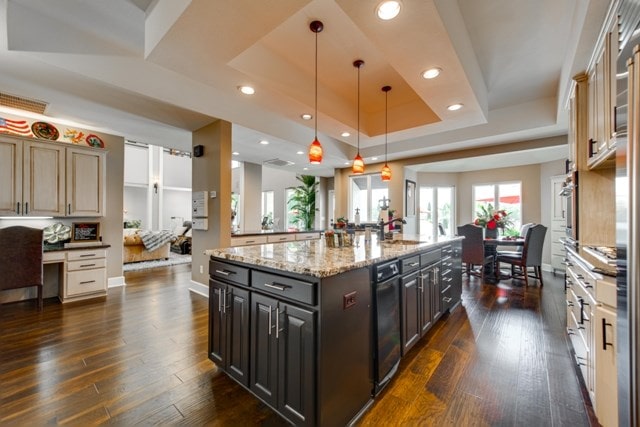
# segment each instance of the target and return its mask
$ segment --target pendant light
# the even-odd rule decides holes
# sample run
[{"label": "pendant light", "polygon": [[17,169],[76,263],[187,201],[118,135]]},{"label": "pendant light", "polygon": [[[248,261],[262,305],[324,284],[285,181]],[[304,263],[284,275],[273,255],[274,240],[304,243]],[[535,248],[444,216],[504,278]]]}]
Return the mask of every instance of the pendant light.
[{"label": "pendant light", "polygon": [[364,61],[359,59],[353,62],[353,66],[357,68],[358,77],[357,80],[357,154],[353,162],[352,170],[353,174],[359,175],[364,173],[364,162],[359,152],[359,148],[360,132],[359,126],[360,120],[360,69],[364,62]]},{"label": "pendant light", "polygon": [[381,91],[385,92],[385,164],[381,171],[381,177],[382,181],[391,181],[391,170],[387,163],[387,148],[388,126],[388,92],[392,89],[391,86],[384,86]]},{"label": "pendant light", "polygon": [[320,21],[312,21],[310,24],[310,30],[315,33],[315,114],[315,119],[314,140],[309,147],[308,155],[310,164],[321,164],[323,157],[323,149],[317,137],[317,121],[318,111],[317,104],[318,94],[317,96],[318,88],[318,33],[323,30],[323,23]]}]

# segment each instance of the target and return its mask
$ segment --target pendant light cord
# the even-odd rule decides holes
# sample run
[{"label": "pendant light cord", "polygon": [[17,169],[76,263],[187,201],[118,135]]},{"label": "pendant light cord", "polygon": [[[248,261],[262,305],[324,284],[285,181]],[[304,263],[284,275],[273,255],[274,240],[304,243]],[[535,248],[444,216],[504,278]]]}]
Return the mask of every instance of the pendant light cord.
[{"label": "pendant light cord", "polygon": [[387,163],[387,147],[388,127],[388,91],[385,91],[385,166]]},{"label": "pendant light cord", "polygon": [[360,77],[360,66],[362,65],[358,65],[357,86],[357,152],[359,156],[359,150],[360,130]]},{"label": "pendant light cord", "polygon": [[317,124],[318,106],[317,108],[318,102],[318,32],[315,32],[315,108],[315,115],[314,136],[317,141]]}]

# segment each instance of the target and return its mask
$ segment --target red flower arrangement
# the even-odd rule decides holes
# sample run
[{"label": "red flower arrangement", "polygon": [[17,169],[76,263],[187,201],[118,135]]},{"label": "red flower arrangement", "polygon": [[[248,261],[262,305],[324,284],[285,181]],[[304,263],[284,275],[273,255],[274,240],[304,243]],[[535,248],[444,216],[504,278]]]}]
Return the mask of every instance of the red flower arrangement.
[{"label": "red flower arrangement", "polygon": [[508,217],[508,213],[504,210],[495,210],[491,204],[487,204],[479,207],[479,211],[475,213],[477,217],[473,224],[492,230],[499,228],[505,228],[513,224]]}]

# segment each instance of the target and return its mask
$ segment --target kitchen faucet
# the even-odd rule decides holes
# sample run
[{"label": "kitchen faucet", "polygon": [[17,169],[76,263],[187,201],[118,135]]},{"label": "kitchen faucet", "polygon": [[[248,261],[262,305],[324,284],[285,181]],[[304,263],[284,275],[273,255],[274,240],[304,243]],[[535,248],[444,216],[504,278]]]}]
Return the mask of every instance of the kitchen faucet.
[{"label": "kitchen faucet", "polygon": [[378,233],[378,241],[381,242],[385,240],[385,238],[384,227],[394,222],[401,222],[402,224],[406,224],[406,220],[402,218],[394,218],[386,222],[385,223],[381,217],[377,225],[378,225],[379,228]]}]

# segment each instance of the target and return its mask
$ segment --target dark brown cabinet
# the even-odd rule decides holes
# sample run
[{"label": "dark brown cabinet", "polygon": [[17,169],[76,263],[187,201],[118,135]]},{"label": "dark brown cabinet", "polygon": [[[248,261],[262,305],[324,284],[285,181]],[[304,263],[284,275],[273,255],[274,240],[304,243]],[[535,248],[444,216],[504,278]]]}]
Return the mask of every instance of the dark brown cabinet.
[{"label": "dark brown cabinet", "polygon": [[315,419],[314,407],[315,397],[315,348],[314,344],[315,332],[315,312],[292,305],[261,294],[253,293],[251,299],[252,308],[251,313],[253,321],[251,331],[252,354],[251,359],[251,390],[259,397],[272,406],[296,424],[312,424]]},{"label": "dark brown cabinet", "polygon": [[449,311],[459,303],[461,299],[462,285],[461,254],[461,243],[455,242],[450,245],[443,246],[442,250],[441,269],[441,278],[440,276],[441,288],[442,312]]},{"label": "dark brown cabinet", "polygon": [[210,358],[227,372],[231,376],[244,385],[248,387],[249,357],[249,294],[246,290],[211,279],[209,283],[210,287],[209,309],[210,317],[210,331],[209,350]]},{"label": "dark brown cabinet", "polygon": [[419,284],[418,277],[419,273],[417,272],[402,277],[401,282],[402,325],[402,355],[406,354],[409,349],[418,341],[421,335],[421,320],[420,301],[422,294]]}]

